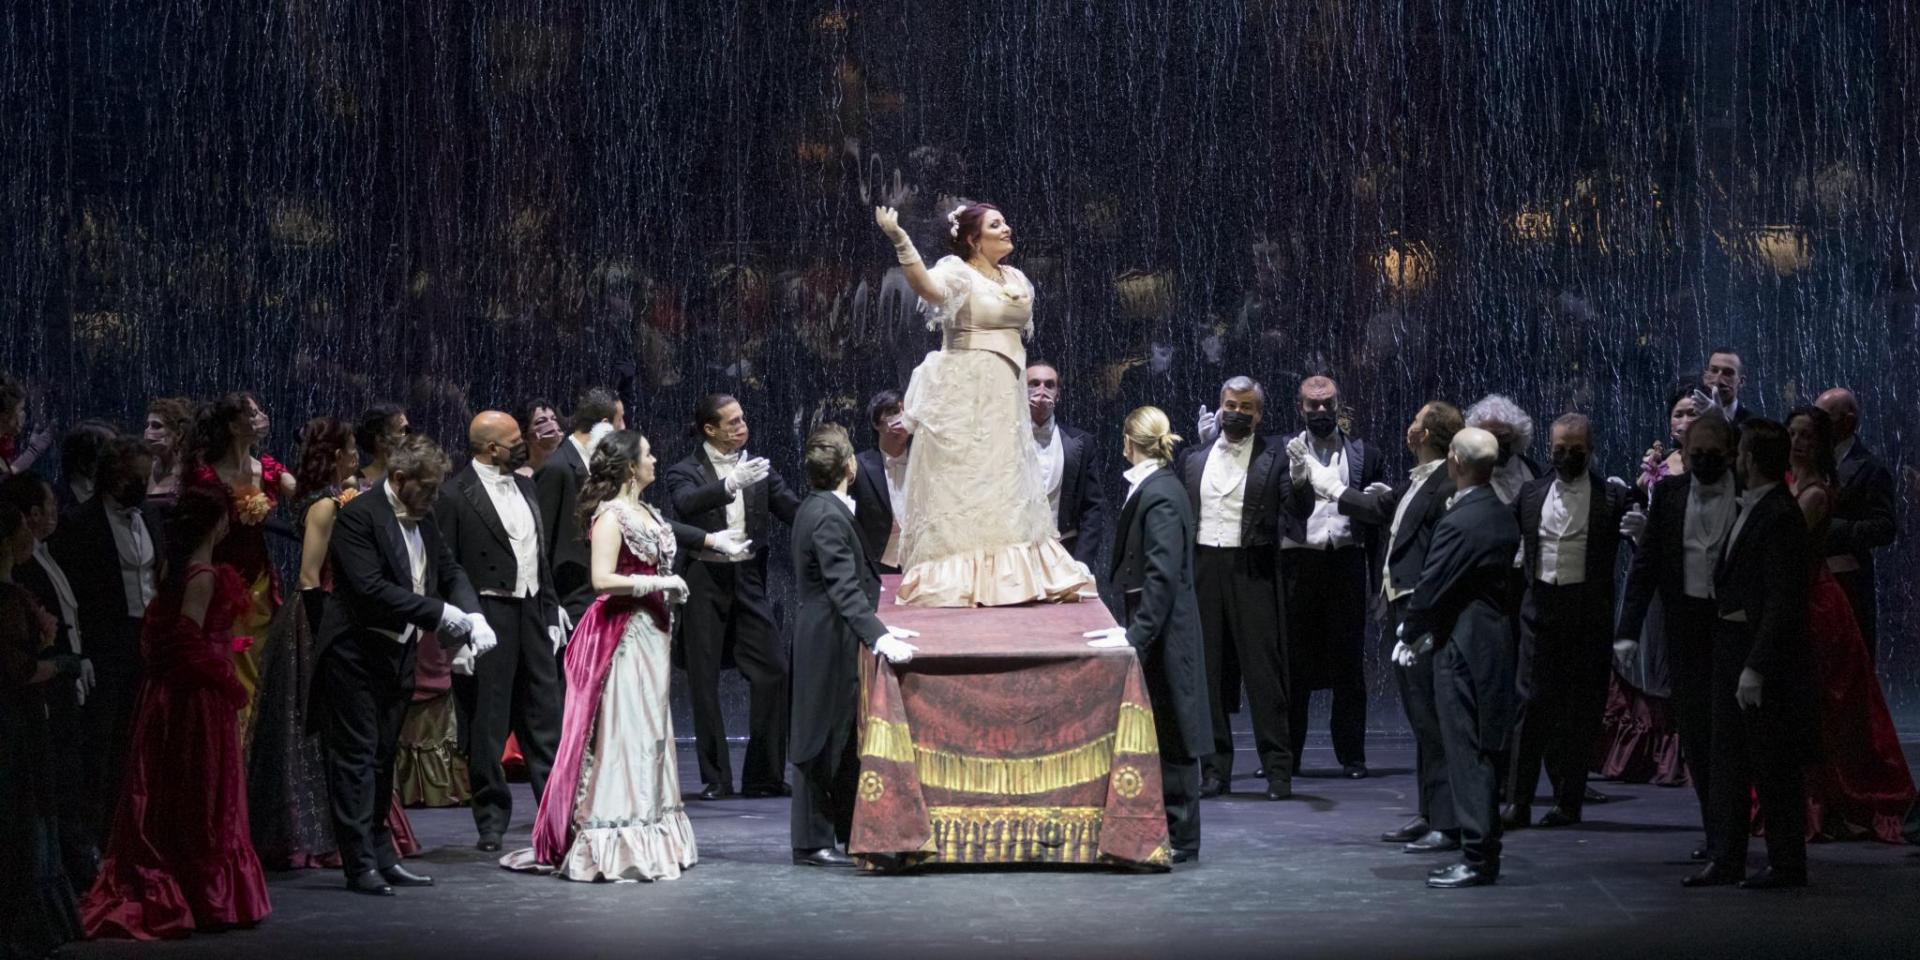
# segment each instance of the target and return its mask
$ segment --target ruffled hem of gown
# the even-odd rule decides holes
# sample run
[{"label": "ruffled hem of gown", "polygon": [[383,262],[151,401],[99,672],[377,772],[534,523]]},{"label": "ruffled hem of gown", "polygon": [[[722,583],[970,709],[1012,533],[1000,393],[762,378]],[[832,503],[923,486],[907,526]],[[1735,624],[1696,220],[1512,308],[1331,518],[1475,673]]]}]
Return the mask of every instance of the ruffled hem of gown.
[{"label": "ruffled hem of gown", "polygon": [[895,600],[902,605],[937,607],[1011,606],[1034,602],[1061,602],[1098,599],[1094,577],[1085,565],[1072,557],[1057,540],[1047,539],[1030,543],[956,553],[934,560],[917,563],[905,570]]},{"label": "ruffled hem of gown", "polygon": [[198,882],[202,894],[190,900],[178,876],[162,868],[136,867],[131,888],[122,887],[111,864],[103,865],[101,878],[81,906],[85,935],[90,939],[113,938],[144,940],[181,938],[201,929],[254,925],[272,912],[262,868],[250,848],[230,850],[216,870]]},{"label": "ruffled hem of gown", "polygon": [[439,808],[466,805],[472,797],[466,762],[457,750],[457,731],[451,696],[413,704],[409,709],[399,740],[395,765],[395,789],[403,806]]},{"label": "ruffled hem of gown", "polygon": [[1603,777],[1630,783],[1647,783],[1660,786],[1683,786],[1690,782],[1682,757],[1680,740],[1670,700],[1641,691],[1615,673],[1611,678],[1609,695],[1594,769]]},{"label": "ruffled hem of gown", "polygon": [[698,854],[690,822],[683,810],[676,809],[656,823],[583,829],[577,831],[568,852],[557,867],[538,863],[532,848],[519,849],[500,858],[500,865],[507,869],[526,872],[549,873],[572,881],[623,880],[669,880],[679,878],[683,870],[697,864]]}]

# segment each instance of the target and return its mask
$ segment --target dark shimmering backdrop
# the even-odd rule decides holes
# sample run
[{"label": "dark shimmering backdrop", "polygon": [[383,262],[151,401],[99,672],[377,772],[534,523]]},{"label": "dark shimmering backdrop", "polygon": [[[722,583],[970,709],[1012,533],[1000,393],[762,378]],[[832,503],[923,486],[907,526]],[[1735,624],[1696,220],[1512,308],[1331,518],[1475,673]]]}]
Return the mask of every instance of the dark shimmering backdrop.
[{"label": "dark shimmering backdrop", "polygon": [[[255,388],[278,420],[271,449],[284,456],[302,419],[396,397],[443,442],[458,439],[469,412],[609,380],[622,362],[639,366],[640,424],[677,458],[691,400],[709,387],[740,392],[762,451],[796,479],[795,436],[819,416],[847,418],[873,389],[900,384],[930,339],[905,310],[871,204],[901,204],[923,251],[933,253],[955,195],[1001,203],[1039,293],[1037,349],[1063,368],[1069,417],[1103,432],[1133,403],[1160,402],[1182,425],[1225,375],[1252,372],[1283,402],[1300,372],[1324,365],[1341,377],[1357,431],[1392,445],[1419,401],[1509,391],[1545,422],[1573,404],[1597,417],[1605,466],[1624,476],[1665,427],[1661,396],[1674,377],[1697,373],[1709,343],[1738,344],[1749,362],[1747,402],[1773,415],[1835,383],[1861,390],[1865,441],[1903,466],[1919,459],[1913,244],[1920,219],[1920,18],[1905,4],[1853,0],[1353,0],[1166,3],[1162,0],[877,3],[408,0],[15,0],[0,6],[0,294],[5,365],[39,387],[33,418],[62,425],[92,414],[133,426],[149,395]],[[1884,672],[1897,710],[1913,717],[1920,697],[1910,533],[1884,564]],[[1170,377],[1141,366],[1155,342],[1172,352]],[[1903,521],[1915,493],[1910,466],[1902,475]],[[1279,402],[1268,426],[1295,426]],[[1386,696],[1376,719],[1398,723]]]}]

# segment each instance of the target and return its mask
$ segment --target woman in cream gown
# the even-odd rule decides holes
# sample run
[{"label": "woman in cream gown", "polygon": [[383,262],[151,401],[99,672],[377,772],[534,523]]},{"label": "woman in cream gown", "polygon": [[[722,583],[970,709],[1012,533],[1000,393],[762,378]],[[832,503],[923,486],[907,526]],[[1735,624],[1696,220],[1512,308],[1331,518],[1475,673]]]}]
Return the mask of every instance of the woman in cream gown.
[{"label": "woman in cream gown", "polygon": [[942,350],[929,354],[914,372],[904,399],[902,418],[914,436],[905,489],[899,604],[927,606],[1000,606],[1096,597],[1092,573],[1062,548],[1042,481],[1022,380],[1026,360],[1022,336],[1031,335],[1034,289],[1022,272],[1000,262],[1012,249],[1012,232],[999,210],[990,204],[964,204],[948,215],[950,243],[956,252],[927,269],[890,208],[876,208],[876,222],[892,241],[907,279],[933,314],[928,328],[943,331]]}]

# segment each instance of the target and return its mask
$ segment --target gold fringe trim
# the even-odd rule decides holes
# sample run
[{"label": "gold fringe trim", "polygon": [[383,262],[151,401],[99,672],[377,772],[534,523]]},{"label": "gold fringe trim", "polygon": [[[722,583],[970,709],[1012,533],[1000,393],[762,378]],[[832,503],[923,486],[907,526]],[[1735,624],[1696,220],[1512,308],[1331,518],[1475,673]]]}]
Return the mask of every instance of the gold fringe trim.
[{"label": "gold fringe trim", "polygon": [[952,863],[1050,862],[1071,863],[1092,863],[1099,859],[1099,839],[1104,810],[1098,807],[935,807],[928,808],[932,832],[930,844],[941,861]]},{"label": "gold fringe trim", "polygon": [[1067,750],[1028,758],[997,758],[955,754],[913,744],[909,726],[871,717],[866,725],[859,755],[899,763],[913,763],[923,786],[958,792],[1004,796],[1024,796],[1042,794],[1083,784],[1108,776],[1115,753],[1152,755],[1159,751],[1152,710],[1134,703],[1121,703],[1116,732]]}]

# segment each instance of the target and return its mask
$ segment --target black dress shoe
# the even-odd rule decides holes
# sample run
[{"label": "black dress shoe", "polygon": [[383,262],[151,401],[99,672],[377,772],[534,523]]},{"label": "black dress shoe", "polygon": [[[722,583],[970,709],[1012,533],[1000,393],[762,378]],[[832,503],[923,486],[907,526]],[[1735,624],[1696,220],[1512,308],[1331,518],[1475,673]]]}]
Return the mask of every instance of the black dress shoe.
[{"label": "black dress shoe", "polygon": [[1199,797],[1203,799],[1212,799],[1230,793],[1230,788],[1223,779],[1216,777],[1205,777],[1200,784]]},{"label": "black dress shoe", "polygon": [[1439,874],[1430,874],[1426,882],[1428,887],[1439,889],[1455,889],[1491,885],[1496,882],[1497,872],[1476,868],[1464,863],[1460,863],[1449,867]]},{"label": "black dress shoe", "polygon": [[482,834],[476,844],[476,849],[482,852],[497,852],[502,849],[503,837],[498,834]]},{"label": "black dress shoe", "polygon": [[1738,886],[1743,889],[1760,890],[1783,889],[1805,887],[1808,881],[1804,868],[1796,870],[1790,869],[1776,869],[1770,866],[1739,882]]},{"label": "black dress shoe", "polygon": [[1581,823],[1581,815],[1574,813],[1570,813],[1557,806],[1545,812],[1537,823],[1538,827],[1547,828],[1563,827]]},{"label": "black dress shoe", "polygon": [[1725,867],[1716,863],[1708,866],[1697,873],[1685,877],[1682,881],[1683,887],[1696,888],[1736,884],[1742,881],[1742,869]]},{"label": "black dress shoe", "polygon": [[381,875],[387,883],[394,887],[421,887],[432,886],[434,882],[431,877],[413,873],[400,864],[396,864],[380,871]]},{"label": "black dress shoe", "polygon": [[810,851],[798,849],[793,850],[793,864],[800,865],[826,867],[854,867],[854,860],[832,847],[828,847]]},{"label": "black dress shoe", "polygon": [[1461,846],[1460,839],[1441,831],[1433,830],[1422,837],[1406,844],[1403,848],[1403,852],[1415,854],[1435,853],[1457,851]]},{"label": "black dress shoe", "polygon": [[1291,783],[1287,781],[1269,782],[1265,795],[1266,799],[1270,801],[1278,801],[1290,799],[1293,795],[1293,789]]},{"label": "black dress shoe", "polygon": [[1583,803],[1602,804],[1609,802],[1613,798],[1589,786],[1584,789]]},{"label": "black dress shoe", "polygon": [[1368,769],[1364,763],[1350,763],[1343,766],[1343,775],[1349,779],[1364,779],[1368,777],[1369,773]]},{"label": "black dress shoe", "polygon": [[1257,779],[1265,779],[1267,776],[1266,768],[1263,766],[1258,768],[1254,772],[1254,777]]},{"label": "black dress shoe", "polygon": [[1381,841],[1391,843],[1409,843],[1420,839],[1430,832],[1431,828],[1424,818],[1416,817],[1409,821],[1396,831],[1381,834]]},{"label": "black dress shoe", "polygon": [[727,798],[732,796],[733,792],[730,786],[715,784],[706,784],[698,795],[699,799],[703,801],[713,801]]},{"label": "black dress shoe", "polygon": [[1696,862],[1705,862],[1711,860],[1711,852],[1709,847],[1703,845],[1694,849],[1689,856],[1690,860]]},{"label": "black dress shoe", "polygon": [[367,895],[391,897],[395,895],[394,889],[386,882],[378,871],[367,870],[347,880],[347,889],[351,892]]},{"label": "black dress shoe", "polygon": [[1196,849],[1177,849],[1172,852],[1171,861],[1176,864],[1180,864],[1197,861],[1199,858],[1199,851]]},{"label": "black dress shoe", "polygon": [[1532,825],[1531,810],[1529,806],[1513,804],[1502,807],[1500,817],[1502,828],[1509,831],[1523,829]]},{"label": "black dress shoe", "polygon": [[792,797],[791,787],[783,782],[778,784],[749,786],[744,788],[741,795],[748,799],[761,799],[787,797]]}]

